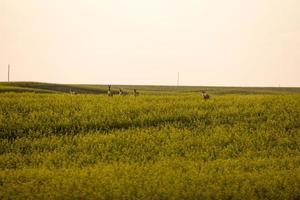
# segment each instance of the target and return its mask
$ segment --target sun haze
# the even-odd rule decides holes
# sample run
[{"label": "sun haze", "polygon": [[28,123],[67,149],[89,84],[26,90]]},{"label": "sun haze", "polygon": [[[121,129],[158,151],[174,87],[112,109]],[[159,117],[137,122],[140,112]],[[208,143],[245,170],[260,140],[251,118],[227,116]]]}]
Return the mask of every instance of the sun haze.
[{"label": "sun haze", "polygon": [[135,84],[170,85],[176,84],[178,71],[180,75],[180,85],[256,86],[300,86],[300,0],[226,0],[191,0],[187,1],[177,0],[106,0],[28,0],[24,1],[16,0],[0,0],[0,81],[7,81],[7,65],[11,64],[11,81],[32,81],[64,83],[111,84]]}]

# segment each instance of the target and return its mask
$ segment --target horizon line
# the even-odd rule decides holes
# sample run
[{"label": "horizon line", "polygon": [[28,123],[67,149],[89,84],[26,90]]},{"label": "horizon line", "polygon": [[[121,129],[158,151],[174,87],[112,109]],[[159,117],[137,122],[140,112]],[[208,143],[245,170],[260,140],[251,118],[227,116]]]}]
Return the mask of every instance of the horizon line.
[{"label": "horizon line", "polygon": [[160,87],[158,86],[171,87],[222,87],[227,88],[225,87],[232,88],[300,88],[300,86],[258,86],[248,85],[243,86],[239,85],[215,85],[187,85],[181,84],[183,85],[171,84],[132,84],[112,83],[67,83],[51,82],[31,81],[0,81],[0,83],[40,83],[49,84],[68,85],[98,85],[103,86],[107,85],[124,86],[153,86]]}]

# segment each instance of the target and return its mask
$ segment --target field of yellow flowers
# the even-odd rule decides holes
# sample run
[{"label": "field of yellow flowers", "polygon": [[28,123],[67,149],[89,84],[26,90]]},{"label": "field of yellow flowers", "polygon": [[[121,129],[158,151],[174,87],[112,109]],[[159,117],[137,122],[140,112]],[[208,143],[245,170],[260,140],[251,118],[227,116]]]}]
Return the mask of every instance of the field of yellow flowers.
[{"label": "field of yellow flowers", "polygon": [[218,95],[207,101],[192,93],[161,95],[119,96],[109,97],[102,95],[82,94],[78,95],[60,94],[2,93],[0,97],[0,199],[208,199],[300,199],[300,94]]}]

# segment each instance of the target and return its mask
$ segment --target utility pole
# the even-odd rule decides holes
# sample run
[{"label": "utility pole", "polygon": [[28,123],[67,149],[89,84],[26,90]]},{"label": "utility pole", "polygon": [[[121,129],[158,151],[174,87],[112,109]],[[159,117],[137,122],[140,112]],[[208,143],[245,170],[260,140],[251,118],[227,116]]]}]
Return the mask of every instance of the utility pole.
[{"label": "utility pole", "polygon": [[179,73],[178,71],[177,78],[177,86],[179,86]]},{"label": "utility pole", "polygon": [[8,82],[10,82],[10,65],[8,63]]}]

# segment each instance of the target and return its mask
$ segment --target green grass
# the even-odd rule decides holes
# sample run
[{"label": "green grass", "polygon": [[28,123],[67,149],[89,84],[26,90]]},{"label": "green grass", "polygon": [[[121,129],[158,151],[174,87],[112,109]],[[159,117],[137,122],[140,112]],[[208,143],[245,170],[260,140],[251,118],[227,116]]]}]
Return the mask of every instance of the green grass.
[{"label": "green grass", "polygon": [[[156,93],[152,86],[152,92],[145,87],[141,96],[108,97],[104,95],[83,94],[79,95],[59,94],[43,94],[7,92],[0,94],[0,199],[300,199],[300,94],[292,94],[291,90],[283,93],[276,91],[269,91],[267,95],[261,91],[254,95],[251,88],[247,94],[232,94],[224,89],[225,96],[220,88],[207,102],[200,98],[198,94],[187,88],[177,92],[165,87]],[[90,90],[100,86],[88,86]]]},{"label": "green grass", "polygon": [[[186,93],[198,93],[203,90],[207,91],[211,94],[219,95],[230,94],[280,94],[285,93],[289,94],[294,93],[300,93],[300,88],[270,87],[221,87],[199,86],[148,86],[138,85],[140,86],[132,85],[112,85],[112,91],[118,94],[119,88],[123,88],[125,92],[131,93],[135,89],[144,94],[152,94],[156,95],[163,94],[173,94],[171,95]],[[53,92],[68,93],[72,90],[80,94],[105,94],[107,91],[107,85],[92,85],[64,84],[53,84],[49,83],[27,82],[0,82],[0,93],[7,92],[34,92],[38,93]]]}]

